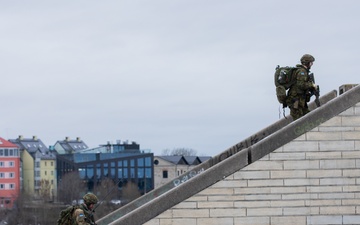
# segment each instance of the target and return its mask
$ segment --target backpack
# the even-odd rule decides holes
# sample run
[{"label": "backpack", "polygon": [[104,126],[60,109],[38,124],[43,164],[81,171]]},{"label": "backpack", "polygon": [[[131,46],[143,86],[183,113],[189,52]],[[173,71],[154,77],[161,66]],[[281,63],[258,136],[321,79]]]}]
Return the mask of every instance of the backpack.
[{"label": "backpack", "polygon": [[276,70],[274,76],[274,81],[276,88],[276,93],[279,103],[283,104],[283,107],[286,107],[286,99],[287,95],[286,91],[296,82],[296,77],[294,73],[297,69],[297,67],[291,67],[287,66],[285,67],[281,67],[278,65],[275,70]]},{"label": "backpack", "polygon": [[60,212],[60,217],[57,222],[57,225],[72,225],[73,223],[73,214],[76,209],[80,207],[78,206],[70,206]]}]

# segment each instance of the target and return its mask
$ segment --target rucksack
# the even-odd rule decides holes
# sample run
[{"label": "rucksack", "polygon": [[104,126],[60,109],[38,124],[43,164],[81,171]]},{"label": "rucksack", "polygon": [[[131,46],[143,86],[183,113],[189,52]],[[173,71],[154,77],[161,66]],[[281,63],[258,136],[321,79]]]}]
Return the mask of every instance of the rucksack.
[{"label": "rucksack", "polygon": [[287,96],[286,92],[296,81],[296,77],[294,73],[297,69],[297,67],[291,67],[287,66],[285,67],[281,67],[278,65],[275,70],[276,70],[274,76],[274,81],[276,88],[276,93],[279,103],[283,104],[283,107],[286,107],[286,96]]},{"label": "rucksack", "polygon": [[76,205],[73,206],[70,206],[60,212],[60,217],[57,222],[57,225],[72,225],[73,223],[73,214],[76,209],[80,207]]}]

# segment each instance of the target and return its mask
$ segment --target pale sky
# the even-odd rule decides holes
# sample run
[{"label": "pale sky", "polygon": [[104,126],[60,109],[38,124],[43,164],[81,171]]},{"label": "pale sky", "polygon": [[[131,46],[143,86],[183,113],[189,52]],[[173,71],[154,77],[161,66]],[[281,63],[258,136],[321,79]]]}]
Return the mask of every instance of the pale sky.
[{"label": "pale sky", "polygon": [[35,135],[47,145],[54,145],[57,140],[80,137],[90,148],[109,142],[129,140],[137,142],[142,149],[150,149],[156,156],[165,149],[188,148],[196,150],[199,155],[216,155],[278,120],[280,106],[276,99],[273,76],[276,65],[294,66],[305,52],[317,58],[312,69],[322,94],[338,89],[340,85],[358,83],[359,44],[360,0],[307,0],[299,1],[277,0],[223,0],[172,0],[46,1],[10,1],[0,0],[0,58],[1,88],[0,137],[7,139],[17,138],[20,134],[29,139]]}]

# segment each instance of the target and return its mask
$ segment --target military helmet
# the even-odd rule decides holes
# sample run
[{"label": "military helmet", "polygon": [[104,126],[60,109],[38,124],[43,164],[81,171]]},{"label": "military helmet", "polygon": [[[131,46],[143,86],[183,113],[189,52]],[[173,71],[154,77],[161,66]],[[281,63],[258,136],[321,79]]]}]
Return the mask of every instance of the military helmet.
[{"label": "military helmet", "polygon": [[307,63],[314,62],[315,60],[315,59],[312,55],[308,54],[304,54],[301,58],[300,60],[302,64]]},{"label": "military helmet", "polygon": [[98,200],[98,198],[96,197],[97,196],[91,193],[88,193],[84,195],[83,198],[83,199],[85,203],[85,204],[89,205],[87,204],[97,204]]}]

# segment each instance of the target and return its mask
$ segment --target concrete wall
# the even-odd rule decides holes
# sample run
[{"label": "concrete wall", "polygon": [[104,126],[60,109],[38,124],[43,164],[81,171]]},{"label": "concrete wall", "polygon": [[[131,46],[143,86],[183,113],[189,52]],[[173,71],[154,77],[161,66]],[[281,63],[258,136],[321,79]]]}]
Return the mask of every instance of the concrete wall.
[{"label": "concrete wall", "polygon": [[194,225],[275,225],[342,224],[360,224],[360,103],[357,104],[299,137],[239,171],[238,171],[162,213],[145,224],[150,225],[175,225],[179,224]]},{"label": "concrete wall", "polygon": [[[161,224],[177,224],[178,219],[183,218],[178,216],[168,218],[168,220],[151,220],[154,218],[181,203],[203,191],[209,189],[213,185],[222,181],[259,160],[283,146],[295,140],[305,134],[317,128],[322,124],[331,119],[338,116],[345,111],[353,107],[360,102],[360,86],[356,86],[340,96],[336,97],[336,91],[333,91],[320,98],[321,107],[313,109],[309,114],[291,123],[291,120],[285,118],[280,120],[238,143],[226,150],[206,161],[180,177],[152,191],[102,218],[96,222],[100,225],[124,225],[145,224],[149,221]],[[195,214],[196,210],[188,210],[190,217],[197,218]],[[182,217],[186,219],[180,223],[187,223],[186,217]],[[234,186],[239,186],[238,182],[234,182]],[[214,220],[217,225],[216,219],[212,218],[210,221]],[[256,176],[252,178],[256,180]]]}]

